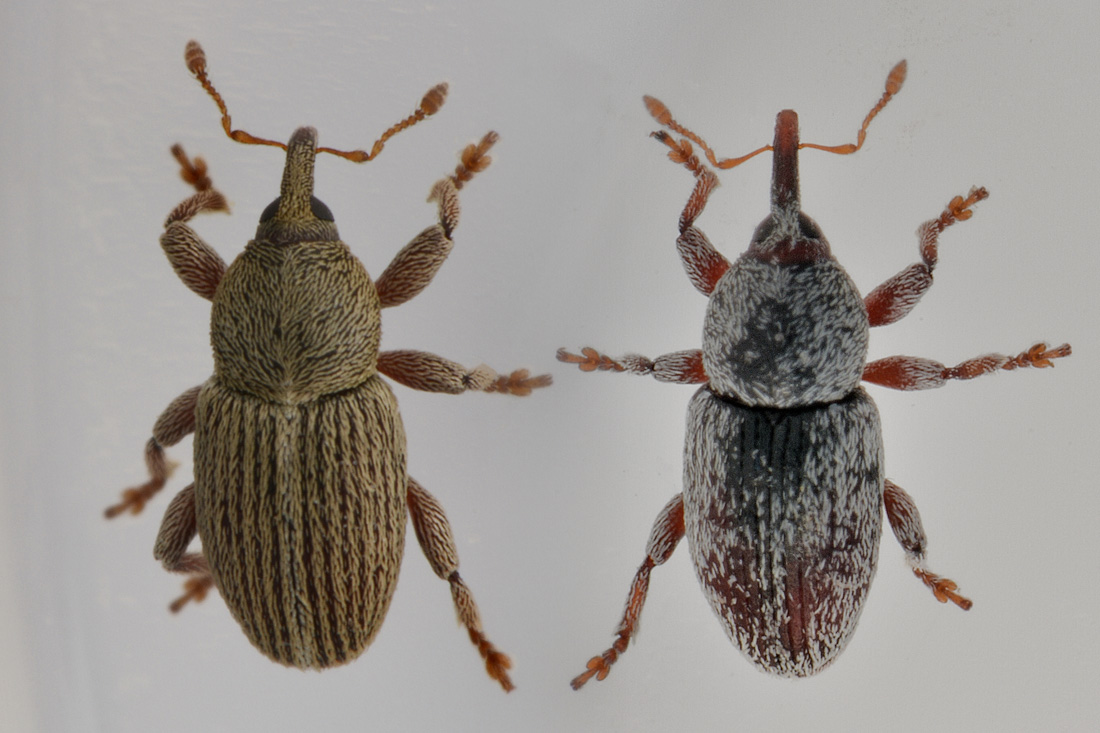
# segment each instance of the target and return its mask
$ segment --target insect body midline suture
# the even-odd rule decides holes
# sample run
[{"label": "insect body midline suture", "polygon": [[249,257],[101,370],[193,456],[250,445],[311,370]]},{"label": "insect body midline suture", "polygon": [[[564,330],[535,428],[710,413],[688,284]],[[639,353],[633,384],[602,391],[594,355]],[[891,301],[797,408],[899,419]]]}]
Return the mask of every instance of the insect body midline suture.
[{"label": "insect body midline suture", "polygon": [[[688,406],[683,492],[685,534],[698,578],[711,605],[732,641],[761,669],[782,676],[807,676],[823,669],[842,651],[855,628],[874,573],[881,527],[882,449],[878,411],[862,388],[837,401],[788,409],[748,406],[700,387]],[[824,444],[835,449],[823,457]]]},{"label": "insect body midline suture", "polygon": [[218,590],[253,644],[273,659],[289,666],[323,668],[355,659],[376,635],[392,596],[403,551],[406,514],[405,437],[395,397],[383,380],[375,375],[356,388],[291,407],[223,388],[215,377],[204,386],[198,401],[195,440],[195,509],[204,552]]}]

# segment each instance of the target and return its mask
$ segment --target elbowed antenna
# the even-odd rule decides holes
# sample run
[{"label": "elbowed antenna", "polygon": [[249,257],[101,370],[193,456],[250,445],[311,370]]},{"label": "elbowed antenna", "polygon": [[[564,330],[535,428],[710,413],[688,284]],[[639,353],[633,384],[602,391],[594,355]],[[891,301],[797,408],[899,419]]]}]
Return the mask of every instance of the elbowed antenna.
[{"label": "elbowed antenna", "polygon": [[[776,138],[774,145],[766,145],[740,157],[719,159],[707,143],[698,135],[675,120],[666,105],[653,97],[645,96],[643,100],[651,116],[661,125],[682,136],[679,142],[663,131],[652,133],[654,137],[670,148],[669,157],[674,162],[683,164],[697,176],[701,175],[702,164],[693,153],[691,141],[701,148],[708,162],[716,168],[724,170],[735,167],[761,153],[771,150],[776,152],[776,158],[793,161],[792,166],[793,179],[784,172],[784,180],[795,185],[786,187],[787,194],[793,192],[793,199],[783,199],[798,206],[797,165],[797,149],[812,148],[838,154],[850,154],[860,150],[866,138],[866,133],[870,123],[902,87],[907,73],[907,61],[901,60],[889,72],[883,94],[865,117],[857,134],[857,142],[833,146],[826,146],[813,143],[802,143],[798,142],[797,115],[791,110],[783,110],[777,118]],[[777,166],[773,170],[773,210],[776,204]],[[779,150],[782,134],[783,144],[793,141],[791,149]]]},{"label": "elbowed antenna", "polygon": [[892,68],[888,75],[883,94],[875,105],[868,113],[862,123],[857,135],[857,142],[835,146],[826,146],[810,143],[799,144],[799,148],[812,148],[839,154],[850,154],[860,150],[866,138],[866,132],[871,122],[901,88],[905,80],[907,72],[907,62],[903,59]]},{"label": "elbowed antenna", "polygon": [[[440,83],[433,87],[423,96],[417,109],[411,115],[389,127],[373,144],[370,151],[362,150],[343,151],[331,148],[317,148],[315,152],[326,152],[359,163],[367,162],[375,158],[382,150],[386,141],[398,133],[412,126],[437,112],[445,102],[448,87],[446,83]],[[192,40],[187,43],[185,50],[185,62],[189,70],[215,102],[221,113],[221,124],[226,134],[232,139],[243,144],[266,145],[287,149],[287,145],[278,141],[256,137],[245,131],[232,129],[231,120],[225,102],[208,78],[205,53],[198,41]]]}]

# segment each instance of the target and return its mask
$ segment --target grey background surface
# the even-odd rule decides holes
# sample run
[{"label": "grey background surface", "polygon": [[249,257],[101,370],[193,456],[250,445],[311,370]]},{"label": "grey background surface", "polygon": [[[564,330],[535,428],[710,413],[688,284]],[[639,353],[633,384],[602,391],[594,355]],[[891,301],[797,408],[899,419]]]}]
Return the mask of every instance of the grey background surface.
[{"label": "grey background surface", "polygon": [[[1084,3],[832,3],[812,10],[800,3],[393,3],[59,2],[5,4],[0,11],[0,300],[0,729],[15,731],[459,730],[1086,730],[1098,715],[1097,385],[1096,230],[1098,11]],[[174,141],[205,157],[235,213],[202,217],[194,226],[227,260],[240,251],[279,184],[280,151],[235,145],[221,133],[215,109],[182,65],[183,45],[199,38],[239,128],[282,139],[301,123],[319,127],[322,145],[362,147],[411,109],[429,85],[447,79],[452,93],[438,116],[392,140],[380,158],[362,168],[330,157],[318,163],[318,194],[336,214],[342,236],[376,275],[409,238],[435,219],[424,198],[464,145],[493,128],[501,133],[492,168],[465,189],[456,249],[429,290],[384,317],[384,348],[424,348],[466,363],[552,372],[555,387],[523,400],[492,395],[434,396],[397,388],[409,437],[411,470],[445,505],[490,637],[514,658],[517,690],[507,697],[488,678],[452,612],[449,594],[411,542],[388,620],[373,647],[353,665],[319,674],[279,668],[253,650],[216,596],[174,618],[165,608],[180,586],[150,558],[154,536],[169,498],[190,480],[190,440],[169,452],[181,464],[166,491],[140,516],[104,522],[101,509],[143,476],[142,447],[157,415],[174,396],[209,376],[208,305],[176,280],[156,242],[164,216],[187,194],[167,150]],[[897,59],[909,59],[909,79],[854,158],[804,153],[802,201],[865,292],[917,258],[914,229],[975,183],[992,191],[971,220],[944,235],[935,286],[908,320],[872,333],[872,357],[913,353],[951,363],[989,351],[1016,353],[1037,341],[1072,342],[1076,353],[1053,370],[1000,374],[922,394],[872,389],[884,417],[888,474],[916,498],[931,539],[930,567],[956,579],[976,604],[970,613],[939,605],[909,573],[892,535],[884,536],[878,575],[854,641],[832,669],[811,680],[785,681],[757,673],[728,642],[700,593],[684,547],[655,572],[639,638],[606,681],[572,693],[567,681],[609,643],[655,514],[679,488],[684,411],[692,389],[627,376],[582,374],[553,360],[559,345],[655,355],[698,345],[705,302],[684,277],[674,247],[676,220],[692,185],[689,174],[666,161],[640,97],[654,94],[726,156],[769,143],[777,110],[796,108],[805,141],[848,142]],[[728,257],[740,253],[767,206],[770,161],[766,155],[724,175],[700,224]]]}]

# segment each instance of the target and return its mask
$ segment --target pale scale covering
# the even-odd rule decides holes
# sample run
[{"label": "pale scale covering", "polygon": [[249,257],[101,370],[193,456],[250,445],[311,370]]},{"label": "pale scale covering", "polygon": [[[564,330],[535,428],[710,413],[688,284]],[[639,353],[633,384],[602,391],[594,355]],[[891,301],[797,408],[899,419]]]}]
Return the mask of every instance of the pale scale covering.
[{"label": "pale scale covering", "polygon": [[375,371],[379,336],[379,297],[365,269],[341,241],[311,241],[283,244],[254,240],[229,268],[215,296],[211,322],[216,371],[200,393],[195,440],[195,506],[203,549],[220,594],[254,645],[271,658],[288,666],[322,668],[352,660],[366,648],[380,627],[392,597],[403,551],[407,506],[406,443],[395,397]]}]

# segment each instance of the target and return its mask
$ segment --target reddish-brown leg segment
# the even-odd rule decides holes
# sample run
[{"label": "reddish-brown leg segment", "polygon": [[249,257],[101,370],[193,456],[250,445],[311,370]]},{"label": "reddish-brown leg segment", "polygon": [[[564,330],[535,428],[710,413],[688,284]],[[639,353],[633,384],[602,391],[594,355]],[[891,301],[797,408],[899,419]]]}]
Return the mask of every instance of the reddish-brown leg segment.
[{"label": "reddish-brown leg segment", "polygon": [[679,222],[679,229],[682,234],[693,226],[695,220],[703,211],[711,193],[719,184],[716,175],[702,163],[694,153],[690,142],[686,139],[676,140],[665,131],[657,131],[650,135],[670,149],[668,156],[670,160],[687,168],[696,177],[696,184],[681,214]]},{"label": "reddish-brown leg segment", "polygon": [[636,354],[629,354],[616,360],[600,353],[590,347],[584,347],[579,356],[563,349],[558,349],[557,358],[561,362],[578,364],[581,371],[590,372],[595,370],[625,372],[642,375],[651,375],[659,381],[681,384],[702,384],[709,381],[703,366],[702,351],[698,349],[675,352],[659,356],[655,361]]},{"label": "reddish-brown leg segment", "polygon": [[489,676],[500,683],[506,692],[514,688],[507,671],[512,666],[509,657],[495,648],[484,634],[477,606],[471,592],[458,573],[458,555],[451,528],[440,503],[410,476],[408,482],[407,501],[412,524],[419,543],[433,571],[441,578],[448,581],[459,620],[467,630],[470,638],[484,660]]},{"label": "reddish-brown leg segment", "polygon": [[378,279],[376,285],[383,308],[401,305],[417,295],[430,283],[453,248],[451,236],[459,221],[460,209],[457,191],[477,173],[487,168],[492,159],[486,154],[498,138],[496,132],[488,132],[478,144],[469,145],[461,155],[461,161],[454,174],[438,181],[432,188],[428,201],[438,204],[438,223],[424,230],[398,253]]},{"label": "reddish-brown leg segment", "polygon": [[450,233],[458,223],[459,209],[457,191],[449,179],[443,179],[434,186],[429,200],[436,200],[439,205],[439,223],[425,229],[396,255],[375,283],[383,308],[401,305],[417,295],[430,283],[453,248]]},{"label": "reddish-brown leg segment", "polygon": [[611,667],[626,650],[635,631],[646,599],[651,569],[667,561],[684,535],[685,531],[682,494],[677,494],[660,512],[653,526],[646,548],[647,555],[634,577],[622,619],[616,631],[617,638],[611,647],[601,654],[590,659],[587,665],[587,670],[573,679],[570,686],[577,691],[594,676],[601,681],[607,677]]},{"label": "reddish-brown leg segment", "polygon": [[[690,142],[686,139],[676,140],[662,130],[651,135],[670,148],[669,157],[672,161],[684,165],[696,178],[696,184],[680,217],[679,227],[681,234],[677,241],[677,249],[688,277],[696,288],[705,295],[710,295],[718,281],[730,266],[730,262],[713,247],[703,232],[693,226],[695,219],[702,213],[711,192],[719,184],[716,176],[695,156]],[[708,381],[703,364],[702,351],[698,349],[681,351],[663,355],[654,360],[635,354],[629,354],[617,360],[601,354],[591,347],[583,347],[580,356],[559,348],[557,355],[558,361],[577,364],[582,371],[614,371],[653,376],[660,381],[684,384],[702,384]],[[681,133],[692,134],[674,123],[666,107],[655,98],[645,97],[645,102],[652,115],[660,122]],[[690,138],[701,143],[696,135]]]},{"label": "reddish-brown leg segment", "polygon": [[204,159],[200,157],[190,158],[179,143],[170,147],[170,152],[180,165],[180,177],[198,192],[214,190],[212,181],[208,174],[208,167]]},{"label": "reddish-brown leg segment", "polygon": [[174,614],[190,601],[198,602],[204,599],[213,582],[206,559],[201,552],[189,553],[185,551],[198,533],[194,497],[194,483],[178,493],[166,510],[154,547],[154,556],[168,571],[190,574],[184,585],[184,594],[170,604],[170,609]]},{"label": "reddish-brown leg segment", "polygon": [[957,584],[951,580],[937,575],[923,567],[927,541],[918,510],[912,499],[905,491],[886,478],[883,498],[886,513],[895,536],[905,551],[910,565],[915,575],[930,589],[941,603],[951,601],[964,610],[969,610],[973,602],[957,593]]},{"label": "reddish-brown leg segment", "polygon": [[997,354],[990,354],[967,360],[953,367],[948,367],[930,359],[908,356],[893,356],[866,363],[862,380],[899,390],[921,390],[939,387],[951,379],[967,380],[999,370],[1011,370],[1027,367],[1054,367],[1053,360],[1071,355],[1071,348],[1068,343],[1049,350],[1045,343],[1040,343],[1013,357]]},{"label": "reddish-brown leg segment", "polygon": [[410,388],[428,392],[458,394],[468,391],[498,392],[520,396],[529,395],[533,389],[549,386],[552,382],[550,374],[531,377],[526,369],[515,370],[505,377],[484,364],[470,370],[460,364],[427,352],[407,350],[379,352],[378,361],[379,372]]},{"label": "reddish-brown leg segment", "polygon": [[[730,266],[729,261],[714,248],[702,231],[694,227],[694,222],[704,209],[710,194],[718,184],[717,178],[711,170],[705,167],[693,153],[692,145],[685,139],[675,140],[665,132],[654,132],[652,136],[670,148],[669,157],[672,161],[682,164],[696,177],[696,184],[681,214],[679,222],[680,236],[677,240],[677,249],[688,277],[696,288],[705,295],[710,295],[718,281]],[[647,97],[647,103],[657,101]]]},{"label": "reddish-brown leg segment", "polygon": [[692,226],[685,229],[677,240],[677,249],[686,273],[697,290],[705,295],[710,295],[721,277],[730,267],[729,261],[715,249],[702,231]]},{"label": "reddish-brown leg segment", "polygon": [[146,444],[145,459],[150,478],[145,484],[123,490],[121,502],[105,509],[105,516],[110,519],[126,511],[135,514],[140,513],[147,501],[162,489],[174,466],[165,456],[164,447],[174,445],[195,430],[195,408],[201,387],[200,385],[188,390],[172,401],[155,423],[152,436]]},{"label": "reddish-brown leg segment", "polygon": [[172,152],[181,166],[181,178],[195,188],[197,193],[179,204],[170,214],[164,224],[165,230],[159,241],[174,270],[188,288],[210,301],[226,269],[226,265],[219,255],[185,223],[200,213],[214,211],[230,211],[223,195],[213,188],[205,163],[201,158],[189,159],[179,144],[172,147]]},{"label": "reddish-brown leg segment", "polygon": [[922,262],[911,265],[871,291],[864,299],[865,305],[871,326],[881,326],[896,322],[909,313],[932,284],[932,272],[938,261],[938,236],[948,227],[957,222],[969,219],[973,213],[970,207],[989,196],[984,187],[973,187],[965,198],[961,196],[953,197],[939,218],[922,223],[918,230],[919,246]]}]

